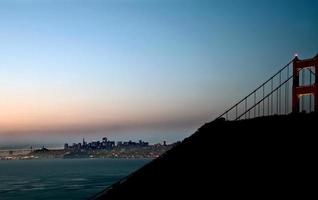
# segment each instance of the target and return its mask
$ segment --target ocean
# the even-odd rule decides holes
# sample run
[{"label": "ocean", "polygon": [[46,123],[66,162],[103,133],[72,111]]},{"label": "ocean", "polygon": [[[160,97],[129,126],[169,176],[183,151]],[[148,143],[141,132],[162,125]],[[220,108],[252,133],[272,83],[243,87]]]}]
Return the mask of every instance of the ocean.
[{"label": "ocean", "polygon": [[115,182],[123,178],[144,165],[150,161],[149,159],[63,159],[55,159],[53,160],[12,160],[8,161],[0,160],[0,200],[41,200],[83,200],[88,198],[101,191]]}]

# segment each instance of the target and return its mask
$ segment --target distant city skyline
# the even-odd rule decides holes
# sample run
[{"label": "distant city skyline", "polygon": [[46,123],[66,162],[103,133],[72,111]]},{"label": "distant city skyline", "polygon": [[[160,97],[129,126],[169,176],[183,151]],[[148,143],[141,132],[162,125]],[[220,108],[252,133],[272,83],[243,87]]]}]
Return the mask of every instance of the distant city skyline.
[{"label": "distant city skyline", "polygon": [[0,146],[23,144],[61,144],[78,140],[84,137],[90,140],[97,139],[103,136],[118,140],[130,140],[141,139],[154,143],[163,141],[174,142],[190,135],[204,123],[212,120],[234,102],[248,93],[293,58],[296,52],[300,58],[311,57],[318,53],[318,0],[270,0],[266,1],[238,0],[214,0],[164,0],[160,1],[126,0],[80,0],[74,1],[60,0],[56,1],[44,0],[2,0],[0,4]]}]

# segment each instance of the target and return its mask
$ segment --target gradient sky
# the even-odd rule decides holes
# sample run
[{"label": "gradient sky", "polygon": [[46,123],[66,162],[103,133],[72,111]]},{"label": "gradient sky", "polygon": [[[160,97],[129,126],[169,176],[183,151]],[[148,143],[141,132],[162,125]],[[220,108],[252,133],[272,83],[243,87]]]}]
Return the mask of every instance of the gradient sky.
[{"label": "gradient sky", "polygon": [[97,139],[101,136],[108,136],[112,139],[143,139],[153,142],[179,140],[192,133],[205,122],[210,121],[237,100],[244,96],[290,60],[296,52],[303,58],[314,56],[318,51],[318,0],[269,0],[265,1],[245,0],[111,0],[0,0],[0,145],[7,143],[59,143],[76,141],[83,137],[90,139]]}]

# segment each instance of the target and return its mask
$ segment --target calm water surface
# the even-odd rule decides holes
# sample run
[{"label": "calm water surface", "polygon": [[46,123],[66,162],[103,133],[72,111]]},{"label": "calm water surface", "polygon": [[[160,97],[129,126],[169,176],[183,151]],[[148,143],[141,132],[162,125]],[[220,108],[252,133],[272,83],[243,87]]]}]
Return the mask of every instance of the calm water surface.
[{"label": "calm water surface", "polygon": [[92,159],[57,159],[55,160],[43,160],[11,161],[0,161],[0,200],[37,200],[42,199],[51,200],[55,199],[62,200],[79,200],[86,199],[101,191],[106,187],[119,180],[151,161],[146,159],[134,160]]}]

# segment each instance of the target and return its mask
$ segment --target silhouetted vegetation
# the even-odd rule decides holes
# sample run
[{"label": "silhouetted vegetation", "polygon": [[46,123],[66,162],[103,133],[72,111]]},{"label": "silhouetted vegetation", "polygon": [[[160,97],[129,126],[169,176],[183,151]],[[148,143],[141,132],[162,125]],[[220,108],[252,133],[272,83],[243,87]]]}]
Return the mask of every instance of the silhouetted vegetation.
[{"label": "silhouetted vegetation", "polygon": [[169,199],[173,198],[180,199],[192,197],[196,199],[206,199],[215,198],[220,199],[235,198],[252,199],[265,197],[270,198],[282,198],[291,197],[304,199],[314,191],[314,186],[310,181],[314,176],[314,163],[316,159],[316,137],[318,118],[316,113],[309,114],[293,114],[285,116],[276,116],[257,118],[248,120],[234,121],[217,120],[206,124],[190,137],[160,157],[128,177],[124,180],[115,184],[98,195],[94,199],[105,199],[109,200],[118,199]]}]

